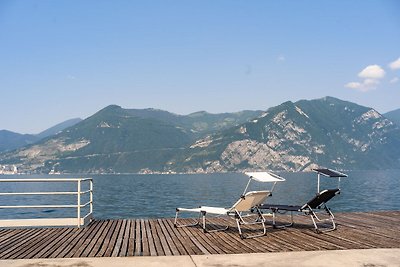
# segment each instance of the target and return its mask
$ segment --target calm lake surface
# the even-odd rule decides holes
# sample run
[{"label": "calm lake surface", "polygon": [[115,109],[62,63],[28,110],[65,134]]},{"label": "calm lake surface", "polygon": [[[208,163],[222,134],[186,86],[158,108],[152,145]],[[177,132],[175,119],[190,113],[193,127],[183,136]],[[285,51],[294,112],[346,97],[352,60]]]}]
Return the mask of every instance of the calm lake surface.
[{"label": "calm lake surface", "polygon": [[[185,207],[189,208],[204,205],[220,207],[230,207],[238,198],[242,194],[248,180],[246,175],[239,173],[223,174],[169,175],[97,175],[91,176],[94,181],[94,216],[98,219],[127,218],[167,218],[174,217],[176,207]],[[390,170],[386,171],[355,171],[347,172],[349,178],[342,178],[340,184],[341,194],[330,201],[329,206],[334,212],[388,210],[400,210],[400,175],[398,170]],[[272,196],[266,200],[270,203],[289,204],[303,204],[315,195],[317,188],[317,173],[295,173],[277,172],[287,180],[277,184]],[[76,209],[45,209],[0,209],[0,219],[23,218],[59,217],[76,217]],[[71,204],[76,204],[76,196],[0,196],[0,205]],[[18,184],[2,183],[0,187],[0,192],[12,192],[21,191],[25,192],[50,191],[76,191],[76,184],[58,183],[50,185],[42,183],[28,184]],[[65,176],[61,175],[53,176],[3,176],[2,179],[39,178],[83,178],[88,176]],[[321,189],[336,188],[338,179],[321,177]],[[255,190],[270,189],[270,184],[252,182],[249,190]],[[81,202],[86,202],[85,197]]]}]

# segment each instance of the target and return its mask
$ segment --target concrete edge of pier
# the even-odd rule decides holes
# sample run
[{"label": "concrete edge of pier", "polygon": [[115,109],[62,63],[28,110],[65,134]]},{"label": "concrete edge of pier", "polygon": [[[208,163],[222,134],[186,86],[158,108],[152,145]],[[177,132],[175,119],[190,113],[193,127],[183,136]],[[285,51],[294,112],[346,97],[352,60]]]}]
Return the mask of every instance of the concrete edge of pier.
[{"label": "concrete edge of pier", "polygon": [[127,266],[144,267],[151,267],[155,266],[160,267],[214,267],[241,266],[245,267],[280,266],[291,266],[295,267],[302,266],[400,266],[400,248],[391,249],[381,248],[379,249],[332,250],[318,251],[284,252],[268,253],[240,254],[208,255],[161,256],[127,257],[67,258],[37,259],[0,260],[0,266],[5,267],[110,267],[123,267]]}]

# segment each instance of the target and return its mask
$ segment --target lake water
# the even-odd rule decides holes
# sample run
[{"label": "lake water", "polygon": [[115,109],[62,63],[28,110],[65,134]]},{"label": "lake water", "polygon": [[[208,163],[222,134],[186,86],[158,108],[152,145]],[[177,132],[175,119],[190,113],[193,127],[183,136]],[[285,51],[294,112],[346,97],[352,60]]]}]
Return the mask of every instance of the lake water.
[{"label": "lake water", "polygon": [[[167,218],[174,217],[176,207],[195,207],[202,205],[221,207],[230,207],[238,198],[242,194],[248,180],[246,176],[240,173],[224,174],[168,175],[97,175],[91,176],[94,181],[94,217],[100,219],[125,218]],[[340,184],[341,194],[330,201],[329,206],[334,212],[386,210],[400,210],[400,175],[398,170],[390,170],[386,171],[355,171],[347,172],[349,178],[342,178]],[[277,184],[272,197],[267,199],[267,203],[286,204],[303,204],[315,195],[317,188],[317,173],[293,173],[279,172],[287,180]],[[59,217],[71,216],[76,217],[76,209],[0,209],[0,219],[24,218]],[[76,196],[0,196],[0,205],[66,204],[76,204]],[[25,191],[36,192],[44,189],[50,191],[71,191],[76,190],[76,184],[57,183],[50,186],[42,183],[36,184],[13,184],[5,183],[0,185],[0,192],[6,192]],[[337,179],[321,177],[321,189],[333,188],[337,187]],[[261,183],[252,182],[249,190],[256,190],[268,189],[269,185]],[[36,178],[40,177],[65,178],[67,176],[45,176],[0,176],[0,178]],[[72,176],[76,178],[87,176]]]}]

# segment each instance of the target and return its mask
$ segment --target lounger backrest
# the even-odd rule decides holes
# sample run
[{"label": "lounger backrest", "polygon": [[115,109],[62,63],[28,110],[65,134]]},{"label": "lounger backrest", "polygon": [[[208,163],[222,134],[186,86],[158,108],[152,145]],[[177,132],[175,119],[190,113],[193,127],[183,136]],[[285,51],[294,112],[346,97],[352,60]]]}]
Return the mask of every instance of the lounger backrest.
[{"label": "lounger backrest", "polygon": [[244,211],[248,211],[252,208],[263,203],[268,196],[270,196],[271,192],[269,191],[251,191],[249,192],[248,192],[243,196],[233,205],[231,209],[236,210],[240,212]]},{"label": "lounger backrest", "polygon": [[302,209],[309,207],[313,209],[314,209],[327,202],[335,196],[335,195],[340,193],[340,189],[327,189],[329,190],[324,190],[317,194],[314,198],[309,201],[304,205],[303,205]]}]

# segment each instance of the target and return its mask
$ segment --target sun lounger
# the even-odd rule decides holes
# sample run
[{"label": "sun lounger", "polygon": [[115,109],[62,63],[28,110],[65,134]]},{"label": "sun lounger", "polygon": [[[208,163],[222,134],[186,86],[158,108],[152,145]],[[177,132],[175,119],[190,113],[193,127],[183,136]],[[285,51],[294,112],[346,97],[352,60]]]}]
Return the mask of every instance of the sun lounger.
[{"label": "sun lounger", "polygon": [[[210,232],[226,230],[230,227],[225,225],[225,227],[211,230],[207,229],[206,221],[206,217],[208,214],[217,215],[226,215],[235,219],[241,239],[262,236],[266,234],[266,228],[265,221],[266,221],[258,207],[272,193],[269,191],[251,191],[240,197],[238,201],[230,208],[211,207],[207,206],[201,206],[198,208],[177,208],[174,224],[175,227],[182,227],[199,225],[202,217],[202,227],[204,232]],[[199,213],[199,217],[196,223],[180,225],[178,223],[178,216],[180,212],[190,212]],[[244,235],[241,228],[242,225],[250,225],[253,224],[258,224],[262,226],[262,233],[254,235]]]},{"label": "sun lounger", "polygon": [[[326,203],[335,196],[340,193],[340,189],[334,189],[324,190],[320,192],[313,198],[302,206],[286,205],[263,204],[259,206],[259,209],[267,209],[272,211],[273,215],[273,226],[276,228],[288,227],[294,225],[293,216],[293,212],[300,212],[310,216],[314,225],[315,229],[317,233],[331,231],[336,229],[336,225],[334,220],[334,216],[330,209],[327,207]],[[276,214],[280,213],[284,213],[288,212],[289,210],[291,214],[291,221],[289,224],[278,226],[276,224]],[[316,222],[330,222],[331,226],[330,228],[321,231]],[[323,210],[327,213],[328,217],[323,219],[317,216],[317,211]]]}]

